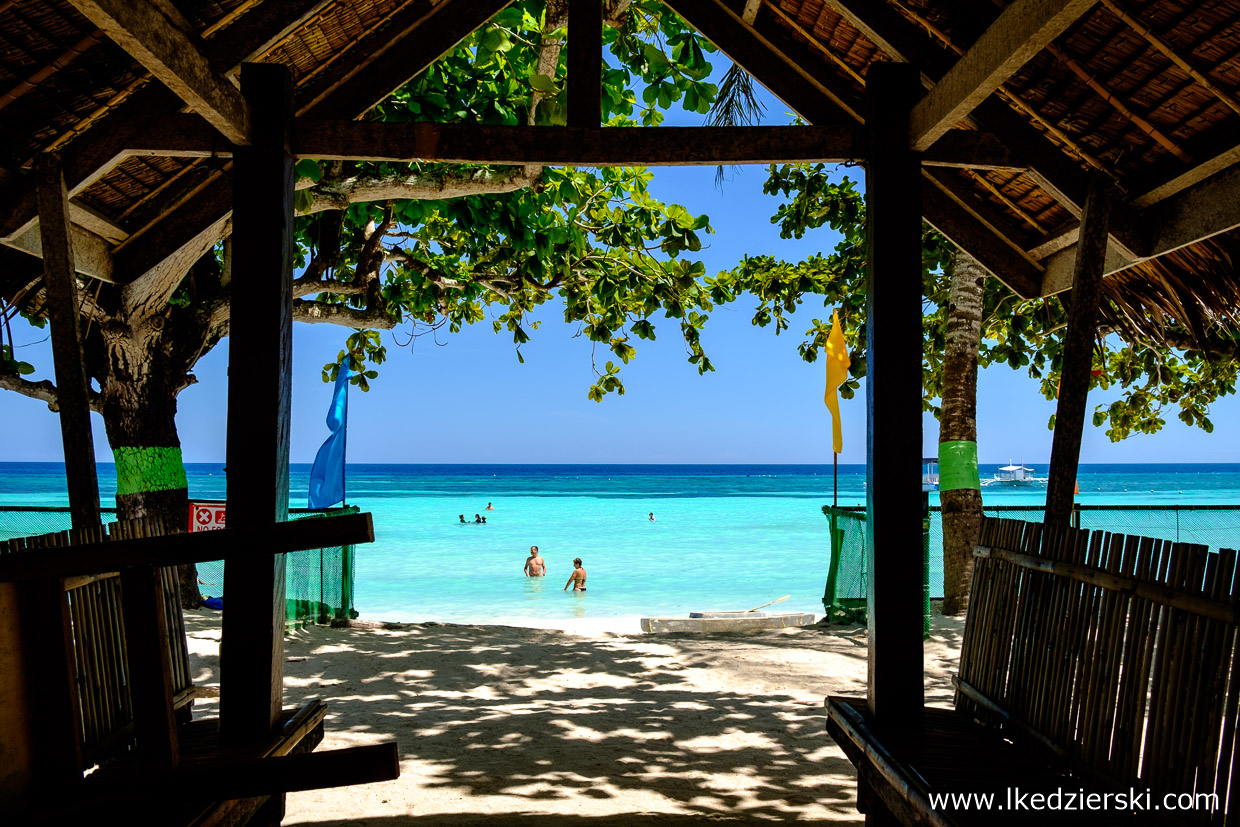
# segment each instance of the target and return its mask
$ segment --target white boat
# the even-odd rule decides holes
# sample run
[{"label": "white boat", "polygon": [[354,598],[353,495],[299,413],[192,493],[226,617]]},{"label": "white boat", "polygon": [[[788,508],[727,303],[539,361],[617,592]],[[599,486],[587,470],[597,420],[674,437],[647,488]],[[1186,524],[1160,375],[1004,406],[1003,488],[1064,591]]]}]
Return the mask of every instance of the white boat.
[{"label": "white boat", "polygon": [[938,490],[939,484],[938,457],[923,457],[922,488],[923,492]]},{"label": "white boat", "polygon": [[985,481],[985,484],[994,484],[1006,486],[1028,486],[1047,483],[1047,478],[1034,477],[1034,469],[1022,464],[1010,464],[1006,466],[1000,467],[992,479]]}]

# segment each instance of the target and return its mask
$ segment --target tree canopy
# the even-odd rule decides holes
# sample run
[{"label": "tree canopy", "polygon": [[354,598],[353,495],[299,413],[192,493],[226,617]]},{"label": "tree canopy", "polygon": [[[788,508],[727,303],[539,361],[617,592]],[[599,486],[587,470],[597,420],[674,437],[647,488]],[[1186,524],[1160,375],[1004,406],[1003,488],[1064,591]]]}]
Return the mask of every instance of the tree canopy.
[{"label": "tree canopy", "polygon": [[[819,294],[840,307],[851,346],[861,358],[853,357],[850,380],[840,391],[850,397],[865,372],[865,203],[855,181],[822,164],[771,165],[764,191],[787,199],[771,220],[779,225],[782,237],[800,237],[806,232],[826,225],[843,236],[832,252],[791,264],[771,256],[748,257],[718,281],[745,285],[763,299],[754,323],[775,323],[777,333],[788,327],[784,314],[794,310],[806,294]],[[1096,407],[1091,421],[1116,442],[1136,433],[1157,433],[1172,412],[1186,424],[1211,432],[1210,405],[1220,397],[1234,393],[1240,364],[1235,355],[1235,334],[1224,327],[1212,332],[1219,349],[1176,348],[1174,343],[1194,340],[1189,331],[1177,319],[1164,319],[1161,326],[1137,329],[1123,323],[1122,286],[1116,285],[1105,295],[1090,387],[1119,393],[1115,400]],[[986,279],[979,367],[1005,364],[1038,379],[1045,398],[1056,399],[1062,358],[1062,331],[1068,321],[1063,299],[1059,295],[1024,301],[997,279]],[[942,392],[944,339],[949,311],[947,265],[953,245],[928,225],[923,225],[922,241],[924,313],[924,409],[941,414],[936,403]],[[814,361],[830,330],[830,321],[815,319],[799,349],[804,359]]]}]

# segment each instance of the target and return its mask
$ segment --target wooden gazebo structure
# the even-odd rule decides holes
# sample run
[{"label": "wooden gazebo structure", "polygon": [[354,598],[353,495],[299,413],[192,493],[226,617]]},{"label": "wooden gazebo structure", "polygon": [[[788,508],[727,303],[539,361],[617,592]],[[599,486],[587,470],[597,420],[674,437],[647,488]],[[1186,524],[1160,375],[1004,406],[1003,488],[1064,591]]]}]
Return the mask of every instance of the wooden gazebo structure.
[{"label": "wooden gazebo structure", "polygon": [[[0,560],[0,616],[10,617],[19,597],[57,595],[47,579],[107,570],[207,559],[226,548],[230,574],[222,731],[241,741],[269,737],[280,712],[282,580],[269,554],[295,547],[295,532],[278,530],[287,499],[294,159],[451,160],[496,164],[590,165],[858,161],[865,165],[869,221],[869,431],[869,491],[871,576],[869,699],[863,713],[877,732],[922,734],[921,586],[919,513],[921,314],[919,240],[922,216],[1022,297],[1073,291],[1048,498],[1048,526],[1062,525],[1070,507],[1098,314],[1157,330],[1165,317],[1184,324],[1183,347],[1227,344],[1215,321],[1234,317],[1240,218],[1240,0],[1026,0],[940,4],[921,0],[668,0],[668,5],[810,123],[805,127],[611,130],[598,127],[601,20],[628,5],[622,0],[570,0],[569,127],[520,127],[377,123],[366,112],[508,4],[496,0],[0,0],[0,291],[10,302],[43,302],[52,321],[59,399],[75,522],[89,527],[98,508],[76,317],[81,283],[119,294],[139,283],[171,294],[192,264],[231,233],[232,279],[249,285],[251,300],[232,307],[232,353],[252,360],[230,372],[230,397],[249,397],[249,410],[229,407],[229,530],[209,539],[174,538],[96,552],[95,563],[71,550],[38,568]],[[16,758],[0,762],[0,804],[30,802],[37,791],[80,780],[81,768],[55,745],[41,758],[25,716],[39,687],[57,686],[68,703],[65,668],[35,659],[29,642],[10,637],[0,651],[0,739]],[[176,777],[176,744],[168,699],[157,692],[142,696],[154,709],[148,758]],[[366,535],[369,528],[348,523],[340,536]]]}]

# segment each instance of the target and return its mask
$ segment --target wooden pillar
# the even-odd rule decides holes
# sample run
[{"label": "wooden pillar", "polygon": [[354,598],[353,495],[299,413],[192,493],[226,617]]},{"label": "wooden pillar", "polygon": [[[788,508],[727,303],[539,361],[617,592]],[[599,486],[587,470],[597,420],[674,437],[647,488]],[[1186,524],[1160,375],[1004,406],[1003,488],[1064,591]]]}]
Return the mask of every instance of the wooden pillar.
[{"label": "wooden pillar", "polygon": [[180,760],[179,737],[174,715],[169,635],[164,604],[164,594],[158,570],[152,566],[134,566],[121,571],[122,607],[126,630],[130,690],[133,703],[137,754],[145,771],[151,773],[169,773],[176,769]]},{"label": "wooden pillar", "polygon": [[271,555],[266,541],[276,523],[287,519],[291,388],[293,213],[294,180],[291,147],[293,118],[291,77],[287,67],[276,64],[244,64],[241,73],[241,89],[251,112],[251,145],[235,150],[233,176],[232,284],[245,286],[231,306],[226,460],[228,527],[244,531],[247,541],[226,556],[225,588],[230,608],[224,613],[221,659],[221,729],[227,738],[239,741],[262,736],[275,725],[282,707],[283,639],[285,616],[284,555]]},{"label": "wooden pillar", "polygon": [[1049,529],[1068,527],[1072,512],[1097,327],[1097,314],[1107,246],[1110,214],[1114,191],[1109,176],[1095,170],[1091,175],[1081,222],[1066,331],[1064,335],[1062,365],[1047,491],[1045,523]]},{"label": "wooden pillar", "polygon": [[601,123],[602,24],[602,0],[573,0],[570,7],[567,67],[567,126],[597,128]]},{"label": "wooden pillar", "polygon": [[867,234],[867,537],[869,650],[868,702],[876,727],[897,737],[915,737],[920,729],[923,702],[921,457],[922,453],[922,336],[920,155],[910,150],[909,115],[920,94],[919,72],[910,64],[874,63],[866,77],[868,149],[866,172]]},{"label": "wooden pillar", "polygon": [[99,524],[100,504],[89,407],[88,384],[84,368],[83,343],[79,321],[75,263],[71,244],[72,230],[69,214],[68,197],[59,154],[45,153],[37,160],[37,194],[45,278],[47,292],[62,439],[73,528],[83,528]]}]

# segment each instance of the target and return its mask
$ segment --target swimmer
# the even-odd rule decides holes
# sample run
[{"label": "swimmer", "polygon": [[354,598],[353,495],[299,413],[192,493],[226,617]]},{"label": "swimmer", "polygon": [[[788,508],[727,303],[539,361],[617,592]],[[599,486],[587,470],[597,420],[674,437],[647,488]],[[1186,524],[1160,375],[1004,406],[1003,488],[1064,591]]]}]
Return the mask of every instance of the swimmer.
[{"label": "swimmer", "polygon": [[649,521],[656,521],[656,519],[652,511],[649,514]]},{"label": "swimmer", "polygon": [[581,558],[574,558],[573,562],[574,570],[570,576],[563,590],[567,590],[569,585],[573,585],[573,591],[586,591],[586,580],[587,576],[586,571],[583,566]]},{"label": "swimmer", "polygon": [[494,510],[492,503],[489,502],[484,510]]},{"label": "swimmer", "polygon": [[530,551],[530,555],[525,562],[524,573],[526,577],[540,577],[545,576],[546,572],[545,560],[539,554],[539,550],[537,546],[531,546]]},{"label": "swimmer", "polygon": [[481,518],[481,522],[482,524],[486,524],[486,520],[487,520],[486,516],[482,516]]},{"label": "swimmer", "polygon": [[459,519],[460,523],[464,524],[467,522],[464,514],[460,514]]},{"label": "swimmer", "polygon": [[480,524],[483,522],[482,518],[480,514],[476,513],[474,523],[476,524]]}]

